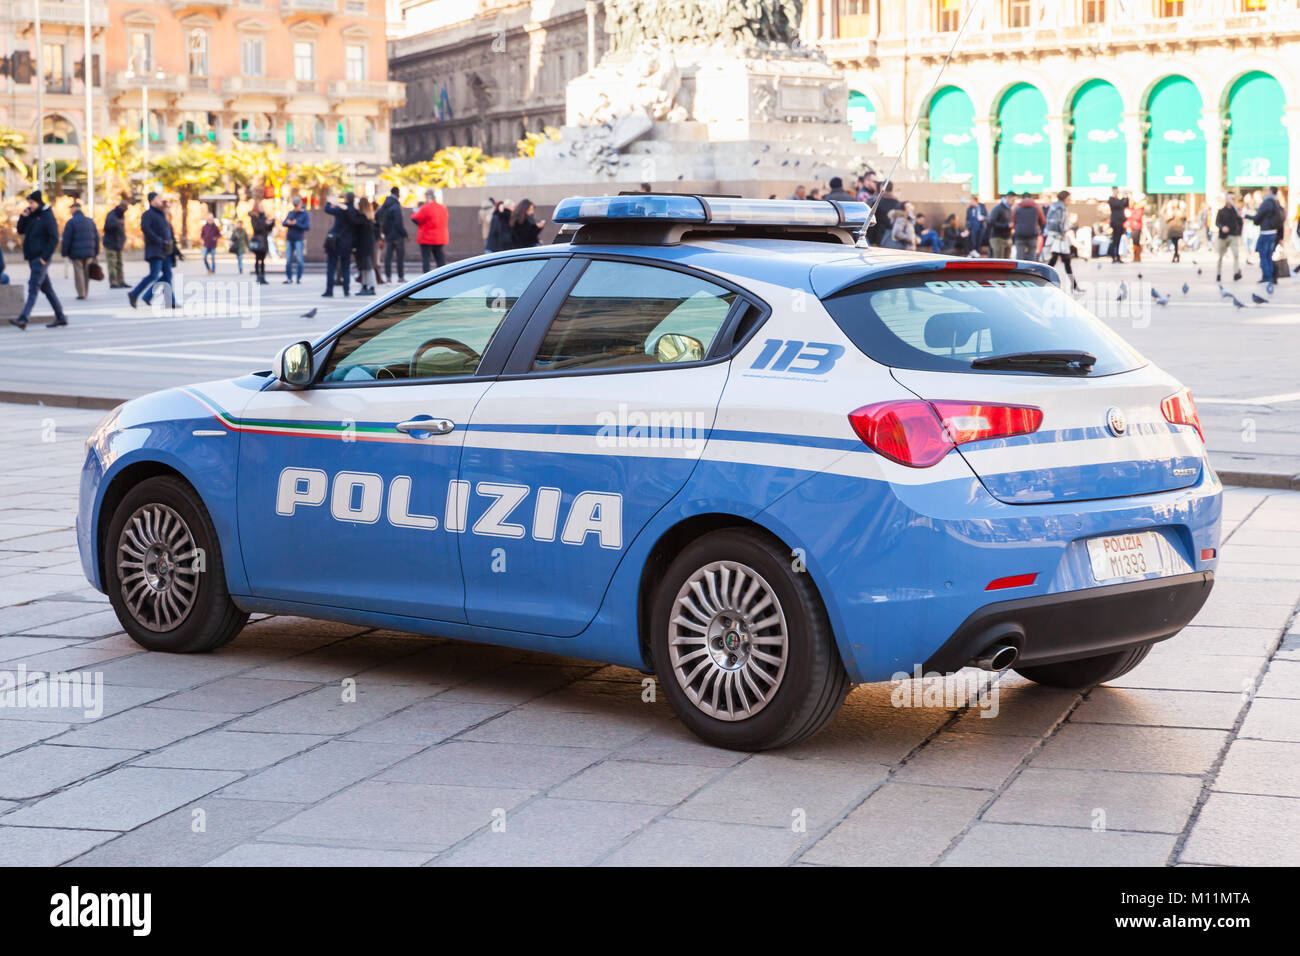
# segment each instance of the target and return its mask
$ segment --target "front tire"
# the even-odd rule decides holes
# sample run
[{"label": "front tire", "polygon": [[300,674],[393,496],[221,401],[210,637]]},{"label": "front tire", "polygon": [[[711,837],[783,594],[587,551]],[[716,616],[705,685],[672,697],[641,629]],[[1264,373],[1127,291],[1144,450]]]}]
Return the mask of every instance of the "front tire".
[{"label": "front tire", "polygon": [[1075,690],[1084,689],[1116,678],[1131,671],[1146,658],[1152,646],[1148,644],[1126,650],[1087,658],[1041,665],[1013,668],[1022,677],[1043,685]]},{"label": "front tire", "polygon": [[656,673],[672,708],[687,727],[708,743],[734,750],[755,751],[785,746],[813,735],[835,715],[851,685],[839,656],[825,609],[806,571],[794,571],[789,556],[766,536],[747,529],[727,529],[708,534],[685,548],[669,566],[657,590],[652,604],[650,646]]},{"label": "front tire", "polygon": [[233,640],[249,618],[232,603],[226,586],[223,562],[215,529],[203,503],[189,485],[176,477],[162,476],[145,480],[128,491],[112,515],[104,540],[105,590],[121,624],[134,641],[149,650],[182,653],[211,651]]}]

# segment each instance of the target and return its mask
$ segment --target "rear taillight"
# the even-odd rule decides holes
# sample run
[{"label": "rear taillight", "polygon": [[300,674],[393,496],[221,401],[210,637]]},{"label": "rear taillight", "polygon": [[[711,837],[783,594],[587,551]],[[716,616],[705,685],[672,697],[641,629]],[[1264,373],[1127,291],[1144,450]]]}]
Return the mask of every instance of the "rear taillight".
[{"label": "rear taillight", "polygon": [[1164,399],[1161,405],[1162,412],[1167,421],[1176,425],[1189,425],[1195,428],[1199,437],[1204,444],[1204,437],[1196,407],[1190,392],[1186,387],[1178,392]]},{"label": "rear taillight", "polygon": [[875,451],[908,467],[930,467],[942,460],[953,447],[961,444],[1034,432],[1041,424],[1043,414],[1040,409],[1026,406],[984,404],[946,400],[904,400],[872,404],[855,410],[849,416],[850,424],[861,440]]}]

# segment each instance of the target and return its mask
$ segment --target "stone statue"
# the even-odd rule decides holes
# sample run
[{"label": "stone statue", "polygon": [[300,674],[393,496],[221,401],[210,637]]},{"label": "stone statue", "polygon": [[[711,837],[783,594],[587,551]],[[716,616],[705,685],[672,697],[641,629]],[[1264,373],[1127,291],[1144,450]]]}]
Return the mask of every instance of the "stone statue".
[{"label": "stone statue", "polygon": [[645,41],[656,40],[669,46],[704,45],[740,46],[793,46],[797,44],[803,0],[605,0],[605,20],[611,52],[633,52]]}]

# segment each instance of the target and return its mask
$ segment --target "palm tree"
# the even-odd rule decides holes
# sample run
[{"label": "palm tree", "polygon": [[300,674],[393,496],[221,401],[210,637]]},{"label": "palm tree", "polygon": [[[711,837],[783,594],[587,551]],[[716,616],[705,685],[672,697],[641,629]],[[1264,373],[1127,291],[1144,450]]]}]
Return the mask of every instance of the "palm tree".
[{"label": "palm tree", "polygon": [[546,126],[539,132],[526,132],[524,138],[516,142],[517,155],[521,158],[533,158],[538,145],[547,141],[558,141],[561,136],[560,130],[551,126]]},{"label": "palm tree", "polygon": [[223,169],[226,175],[245,198],[262,198],[268,189],[274,191],[284,178],[286,166],[279,148],[270,143],[252,144],[236,143],[235,148],[222,156]]},{"label": "palm tree", "polygon": [[188,236],[188,207],[190,200],[204,192],[217,186],[221,181],[223,169],[220,155],[211,143],[193,143],[183,145],[150,163],[150,173],[167,189],[179,195],[181,206],[181,243],[185,242]]},{"label": "palm tree", "polygon": [[111,202],[113,193],[119,189],[126,191],[131,176],[143,168],[143,161],[139,143],[139,133],[133,129],[120,129],[117,133],[95,139],[93,149],[96,166],[104,178],[104,197]]},{"label": "palm tree", "polygon": [[25,136],[22,132],[6,126],[0,126],[0,174],[12,172],[16,173],[23,178],[27,177],[29,169],[23,158],[27,152],[27,145]]},{"label": "palm tree", "polygon": [[350,190],[351,186],[350,176],[343,165],[335,161],[326,160],[317,162],[308,162],[295,164],[289,168],[288,179],[290,186],[312,196],[318,206],[323,204],[329,193]]}]

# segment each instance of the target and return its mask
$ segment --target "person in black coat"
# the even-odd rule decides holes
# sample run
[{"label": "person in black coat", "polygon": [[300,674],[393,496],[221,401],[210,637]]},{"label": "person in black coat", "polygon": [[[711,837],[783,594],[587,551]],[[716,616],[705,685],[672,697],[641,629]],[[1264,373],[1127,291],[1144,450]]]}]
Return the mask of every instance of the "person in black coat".
[{"label": "person in black coat", "polygon": [[326,238],[327,266],[327,287],[323,297],[332,297],[334,284],[341,284],[344,296],[350,295],[350,270],[355,230],[356,211],[354,193],[345,194],[343,205],[337,205],[327,202],[323,210],[333,218],[333,224]]},{"label": "person in black coat", "polygon": [[533,215],[534,206],[529,199],[523,199],[516,207],[510,218],[511,241],[510,248],[528,248],[538,245],[540,233],[545,224],[545,220],[537,221]]},{"label": "person in black coat", "polygon": [[55,318],[47,327],[60,327],[68,324],[60,301],[55,293],[48,274],[49,264],[59,243],[59,229],[52,210],[43,200],[40,190],[34,190],[28,197],[26,209],[20,216],[16,225],[17,233],[23,237],[23,254],[30,268],[27,294],[24,305],[18,317],[8,321],[19,329],[25,329],[38,294],[44,294],[54,310]]},{"label": "person in black coat", "polygon": [[374,206],[368,198],[362,198],[355,212],[353,240],[353,245],[360,286],[359,295],[370,296],[375,294],[376,270],[375,252],[379,235],[379,228],[375,218]]},{"label": "person in black coat", "polygon": [[126,199],[122,198],[117,205],[108,211],[105,217],[103,229],[102,244],[105,254],[110,289],[123,288],[127,286],[124,277],[122,254],[125,244],[126,237],[125,216],[128,206]]},{"label": "person in black coat", "polygon": [[145,242],[144,256],[149,266],[149,272],[128,294],[129,303],[135,309],[138,299],[143,298],[146,303],[150,303],[158,285],[164,285],[170,307],[175,309],[175,300],[173,292],[172,257],[175,252],[174,234],[166,212],[165,198],[151,191],[147,196],[148,206],[141,218],[141,229]]},{"label": "person in black coat", "polygon": [[269,250],[270,232],[275,222],[264,213],[262,206],[262,201],[258,200],[254,204],[253,208],[249,215],[251,234],[249,246],[255,257],[255,273],[256,281],[260,284],[268,284],[265,275],[265,260]]},{"label": "person in black coat", "polygon": [[88,297],[89,285],[89,267],[98,255],[100,246],[100,236],[94,221],[84,215],[80,203],[74,201],[71,207],[71,215],[64,227],[61,245],[61,255],[73,264],[77,300],[83,300]]},{"label": "person in black coat", "polygon": [[394,185],[382,204],[376,217],[379,226],[380,234],[385,243],[384,260],[384,273],[386,281],[392,282],[393,261],[395,257],[399,282],[404,282],[404,264],[405,242],[408,235],[405,225],[405,217],[400,201],[400,189]]}]

